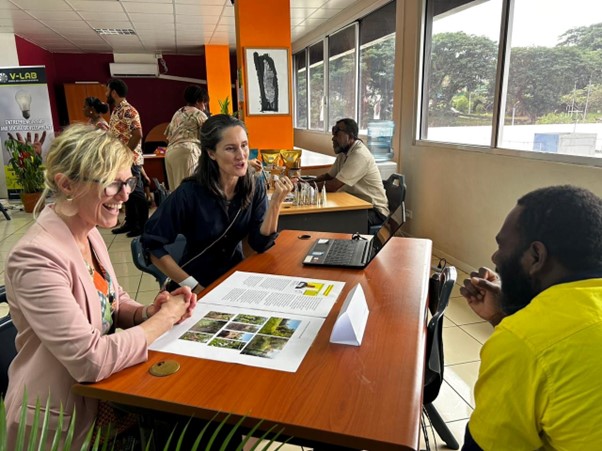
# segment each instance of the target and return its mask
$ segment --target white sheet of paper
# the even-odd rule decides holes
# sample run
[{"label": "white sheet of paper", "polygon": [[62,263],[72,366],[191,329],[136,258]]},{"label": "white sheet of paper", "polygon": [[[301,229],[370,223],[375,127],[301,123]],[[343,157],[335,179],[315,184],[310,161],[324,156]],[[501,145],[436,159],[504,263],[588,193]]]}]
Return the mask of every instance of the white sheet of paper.
[{"label": "white sheet of paper", "polygon": [[209,293],[202,298],[201,303],[212,303],[225,306],[266,310],[274,312],[305,315],[325,318],[338,298],[344,286],[344,282],[331,281],[292,276],[271,275],[259,273],[236,271]]},{"label": "white sheet of paper", "polygon": [[331,308],[343,289],[344,282],[243,272],[235,272],[211,292],[199,300],[191,318],[176,326],[148,347],[153,350],[291,372],[296,371],[314,340]]},{"label": "white sheet of paper", "polygon": [[367,302],[361,285],[357,284],[349,293],[341,309],[332,331],[330,341],[332,343],[360,346],[362,341],[369,313]]}]

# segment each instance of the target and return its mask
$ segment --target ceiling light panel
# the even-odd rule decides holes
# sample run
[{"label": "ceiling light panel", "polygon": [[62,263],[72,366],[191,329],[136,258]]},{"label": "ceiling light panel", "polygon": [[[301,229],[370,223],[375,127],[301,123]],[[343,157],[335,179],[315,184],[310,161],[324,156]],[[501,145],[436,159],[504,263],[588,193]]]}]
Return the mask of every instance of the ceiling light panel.
[{"label": "ceiling light panel", "polygon": [[100,35],[109,36],[127,36],[136,35],[136,33],[134,29],[128,28],[122,29],[124,28],[99,28],[94,30]]}]

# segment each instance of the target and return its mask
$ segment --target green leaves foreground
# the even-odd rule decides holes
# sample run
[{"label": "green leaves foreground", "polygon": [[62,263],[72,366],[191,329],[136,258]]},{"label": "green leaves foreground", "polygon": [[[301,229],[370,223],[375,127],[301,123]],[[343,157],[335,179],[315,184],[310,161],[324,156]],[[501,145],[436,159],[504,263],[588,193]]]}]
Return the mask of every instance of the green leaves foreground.
[{"label": "green leaves foreground", "polygon": [[[7,420],[4,399],[0,397],[0,451],[40,451],[46,449],[46,443],[49,438],[49,421],[50,401],[47,400],[41,424],[40,419],[42,413],[39,399],[37,400],[30,435],[26,437],[27,392],[24,391],[22,406],[16,443],[14,449],[9,450],[7,440]],[[184,440],[192,419],[190,419],[175,441],[176,428],[173,429],[162,451],[178,451],[186,449],[192,451],[225,451],[234,437],[243,433],[239,430],[247,416],[242,416],[234,426],[226,425],[232,414],[226,415],[217,425],[204,448],[200,448],[200,444],[219,414],[215,414],[211,420],[207,422],[197,436],[191,448],[184,448]],[[65,419],[62,404],[58,420],[58,426],[52,439],[51,451],[69,451],[74,450],[72,444],[75,431],[76,411],[72,415],[67,432],[61,433]],[[98,428],[93,444],[92,440],[95,424],[91,425],[80,451],[107,451],[115,449],[115,440],[106,440],[101,444],[101,437],[111,437],[111,425],[104,429]],[[250,449],[267,451],[272,444],[278,439],[283,430],[275,431],[278,426],[273,426],[264,433]],[[241,451],[250,438],[254,436],[263,421],[259,421],[246,434],[244,440],[237,446],[236,450]],[[230,428],[229,432],[222,442],[218,443],[218,436],[224,427]],[[152,450],[152,435],[146,446],[145,451]],[[276,450],[282,448],[282,443]]]}]

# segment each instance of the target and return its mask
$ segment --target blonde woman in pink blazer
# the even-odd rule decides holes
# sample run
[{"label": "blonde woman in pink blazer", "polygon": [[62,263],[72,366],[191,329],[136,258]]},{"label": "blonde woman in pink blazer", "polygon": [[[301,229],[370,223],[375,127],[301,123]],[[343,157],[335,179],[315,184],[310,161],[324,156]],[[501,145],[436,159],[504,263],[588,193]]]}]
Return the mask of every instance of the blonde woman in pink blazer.
[{"label": "blonde woman in pink blazer", "polygon": [[[101,131],[88,126],[74,126],[57,137],[52,144],[46,159],[45,194],[52,193],[57,201],[42,210],[36,221],[10,252],[6,266],[6,286],[11,315],[18,332],[16,339],[17,355],[9,368],[9,384],[6,397],[9,449],[13,449],[20,416],[24,388],[28,395],[26,422],[31,427],[36,400],[44,407],[50,398],[50,437],[54,435],[61,406],[65,412],[64,430],[76,411],[76,432],[74,449],[79,449],[86,433],[97,415],[99,402],[74,395],[70,389],[75,383],[99,381],[125,368],[147,360],[148,345],[177,323],[188,317],[197,300],[188,288],[181,288],[171,293],[161,292],[151,306],[144,306],[136,302],[120,287],[105,244],[96,226],[110,229],[116,225],[119,211],[137,181],[131,174],[131,152],[118,141]],[[125,330],[114,333],[115,327]]]}]

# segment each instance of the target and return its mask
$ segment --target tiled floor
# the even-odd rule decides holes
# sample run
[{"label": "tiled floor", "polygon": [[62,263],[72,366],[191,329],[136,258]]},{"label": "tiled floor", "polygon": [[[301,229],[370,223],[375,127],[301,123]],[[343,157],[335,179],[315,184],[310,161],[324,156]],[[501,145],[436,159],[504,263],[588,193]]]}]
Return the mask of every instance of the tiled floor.
[{"label": "tiled floor", "polygon": [[[492,332],[492,327],[473,313],[459,293],[459,284],[454,289],[444,324],[445,380],[438,398],[434,403],[438,411],[461,445],[465,426],[474,406],[473,389],[478,373],[480,347]],[[142,273],[133,266],[129,240],[125,235],[114,235],[108,230],[100,230],[107,244],[116,273],[122,286],[141,303],[150,303],[156,294],[158,286],[153,277]],[[7,221],[0,217],[0,284],[4,284],[4,265],[8,252],[12,246],[25,232],[32,223],[32,214],[11,210],[12,221]],[[468,275],[458,270],[458,283],[462,282]],[[0,304],[0,317],[7,313],[6,304]],[[284,449],[297,450],[301,448],[287,445]],[[444,449],[441,440],[437,438],[438,448]]]}]

